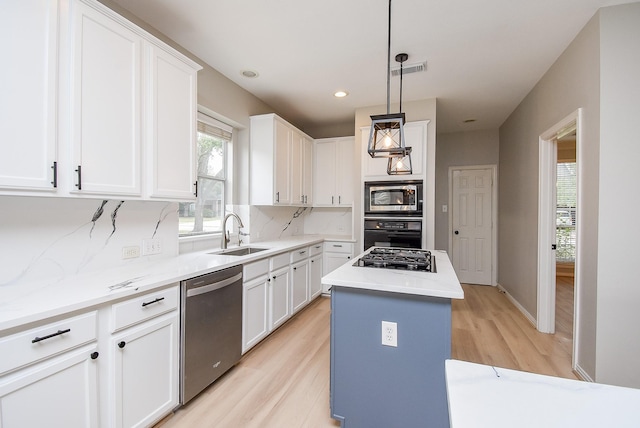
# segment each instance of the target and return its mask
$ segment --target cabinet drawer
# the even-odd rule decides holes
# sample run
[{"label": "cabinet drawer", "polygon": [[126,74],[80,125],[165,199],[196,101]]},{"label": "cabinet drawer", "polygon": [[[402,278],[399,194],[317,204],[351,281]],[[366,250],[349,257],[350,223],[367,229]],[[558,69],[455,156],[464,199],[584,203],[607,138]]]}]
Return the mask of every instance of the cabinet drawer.
[{"label": "cabinet drawer", "polygon": [[291,251],[291,263],[295,263],[301,260],[307,259],[309,255],[309,247],[304,247]]},{"label": "cabinet drawer", "polygon": [[0,375],[13,370],[90,342],[96,339],[96,311],[48,324],[19,333],[14,334],[0,339]]},{"label": "cabinet drawer", "polygon": [[318,244],[314,244],[309,247],[309,255],[310,257],[318,254],[321,254],[323,250],[323,244],[321,243],[316,243]]},{"label": "cabinet drawer", "polygon": [[288,265],[290,264],[290,254],[289,252],[285,252],[274,256],[271,259],[271,263],[270,268],[272,271]]},{"label": "cabinet drawer", "polygon": [[264,259],[258,261],[246,264],[243,265],[243,282],[246,282],[259,276],[268,274],[269,270],[269,259]]},{"label": "cabinet drawer", "polygon": [[131,299],[121,303],[114,304],[112,307],[111,328],[111,333],[129,326],[177,309],[179,301],[179,288],[177,285],[172,287]]},{"label": "cabinet drawer", "polygon": [[330,241],[324,241],[324,251],[328,252],[349,253],[353,253],[353,243],[346,242]]}]

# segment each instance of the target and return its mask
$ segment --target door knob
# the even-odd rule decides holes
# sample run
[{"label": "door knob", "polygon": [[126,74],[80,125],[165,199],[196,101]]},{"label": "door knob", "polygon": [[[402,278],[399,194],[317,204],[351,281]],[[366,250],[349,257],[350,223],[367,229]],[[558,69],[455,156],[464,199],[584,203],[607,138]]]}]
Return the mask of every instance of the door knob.
[{"label": "door knob", "polygon": [[458,235],[459,233],[459,231],[457,230],[453,232],[455,233],[454,234]]}]

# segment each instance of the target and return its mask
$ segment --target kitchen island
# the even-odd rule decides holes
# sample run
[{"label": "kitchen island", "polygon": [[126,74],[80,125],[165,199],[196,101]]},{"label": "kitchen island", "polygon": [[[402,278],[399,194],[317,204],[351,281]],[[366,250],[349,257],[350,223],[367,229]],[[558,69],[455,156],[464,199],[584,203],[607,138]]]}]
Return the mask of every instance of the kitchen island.
[{"label": "kitchen island", "polygon": [[332,287],[331,342],[331,415],[345,427],[401,426],[449,427],[449,420],[445,378],[445,362],[451,355],[451,299],[462,299],[464,294],[446,252],[442,251],[431,251],[437,272],[426,272],[414,270],[387,269],[359,266],[357,262],[371,250],[357,257],[355,263],[348,263],[322,278],[322,283]]}]

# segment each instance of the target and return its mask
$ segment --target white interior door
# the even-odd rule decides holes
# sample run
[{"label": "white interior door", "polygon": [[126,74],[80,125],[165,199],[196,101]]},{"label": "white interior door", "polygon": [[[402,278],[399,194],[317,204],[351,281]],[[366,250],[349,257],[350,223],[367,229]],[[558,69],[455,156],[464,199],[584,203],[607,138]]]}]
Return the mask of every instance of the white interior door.
[{"label": "white interior door", "polygon": [[494,172],[493,168],[487,168],[467,169],[451,169],[451,183],[452,195],[450,203],[451,207],[451,221],[452,229],[451,242],[452,264],[461,283],[493,285],[493,266],[494,242],[493,238],[494,200]]}]

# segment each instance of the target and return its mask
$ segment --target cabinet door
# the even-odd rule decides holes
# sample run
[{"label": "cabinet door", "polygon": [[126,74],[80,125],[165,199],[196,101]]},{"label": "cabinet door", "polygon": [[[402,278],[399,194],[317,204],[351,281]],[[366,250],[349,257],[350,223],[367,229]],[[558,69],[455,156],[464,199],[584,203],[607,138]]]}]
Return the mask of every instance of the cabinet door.
[{"label": "cabinet door", "polygon": [[5,377],[0,382],[0,411],[2,428],[45,427],[55,426],[73,428],[98,427],[97,372],[96,363],[103,357],[99,356],[97,360],[91,358],[96,349],[94,345],[66,353]]},{"label": "cabinet door", "polygon": [[113,336],[111,340],[112,364],[112,388],[110,396],[114,402],[115,411],[111,413],[115,419],[113,425],[117,427],[137,427],[150,426],[173,409],[178,403],[178,371],[178,310],[124,331],[121,335]]},{"label": "cabinet door", "polygon": [[[323,266],[323,270],[324,276],[351,260],[352,256],[351,254],[341,253],[324,253]],[[322,292],[326,294],[330,292],[329,287],[323,284],[323,288]]]},{"label": "cabinet door", "polygon": [[336,203],[341,206],[349,206],[353,205],[354,193],[353,189],[354,185],[354,139],[339,140],[336,144],[336,157],[335,164],[337,165],[336,176],[336,187],[337,199]]},{"label": "cabinet door", "polygon": [[309,289],[310,301],[316,297],[322,292],[322,288],[321,279],[323,270],[322,261],[322,255],[317,255],[309,260]]},{"label": "cabinet door", "polygon": [[147,176],[151,187],[149,193],[151,197],[180,200],[195,200],[194,185],[196,178],[196,122],[197,72],[192,67],[159,47],[149,44],[148,49],[151,81],[148,86],[147,103],[147,147],[149,151],[146,156],[150,167]]},{"label": "cabinet door", "polygon": [[71,124],[73,147],[73,165],[68,166],[67,173],[75,177],[75,183],[70,183],[71,191],[76,192],[110,195],[139,196],[141,192],[140,154],[141,148],[141,38],[127,27],[96,10],[80,2],[75,2],[74,45],[72,73],[73,95],[71,110]]},{"label": "cabinet door", "polygon": [[269,283],[269,305],[270,309],[269,320],[269,331],[272,331],[290,317],[290,288],[289,267],[284,268],[272,273]]},{"label": "cabinet door", "polygon": [[304,154],[303,138],[301,134],[295,131],[291,131],[291,160],[290,164],[291,178],[291,200],[292,204],[304,204],[303,187],[303,152]]},{"label": "cabinet door", "polygon": [[267,335],[269,331],[268,322],[268,282],[268,276],[262,276],[248,282],[243,285],[243,353],[247,351]]},{"label": "cabinet door", "polygon": [[336,172],[336,165],[335,161],[336,155],[336,145],[334,141],[326,141],[320,142],[316,141],[315,146],[315,165],[314,172],[315,176],[314,185],[314,206],[332,206],[334,199]]},{"label": "cabinet door", "polygon": [[309,300],[308,287],[308,260],[304,260],[297,263],[292,266],[292,275],[291,279],[292,285],[292,312],[290,313],[294,314],[307,304]]},{"label": "cabinet door", "polygon": [[290,147],[291,135],[289,127],[285,124],[276,119],[275,122],[275,155],[274,169],[275,191],[274,200],[276,204],[291,204],[290,181]]},{"label": "cabinet door", "polygon": [[5,59],[0,70],[0,127],[2,134],[0,141],[0,189],[17,189],[54,191],[53,165],[56,160],[56,136],[58,28],[58,2],[54,0],[44,1],[15,1],[3,2],[0,18],[0,51]]},{"label": "cabinet door", "polygon": [[302,166],[303,170],[302,177],[302,194],[304,197],[304,205],[313,205],[313,141],[303,136],[303,147]]}]

